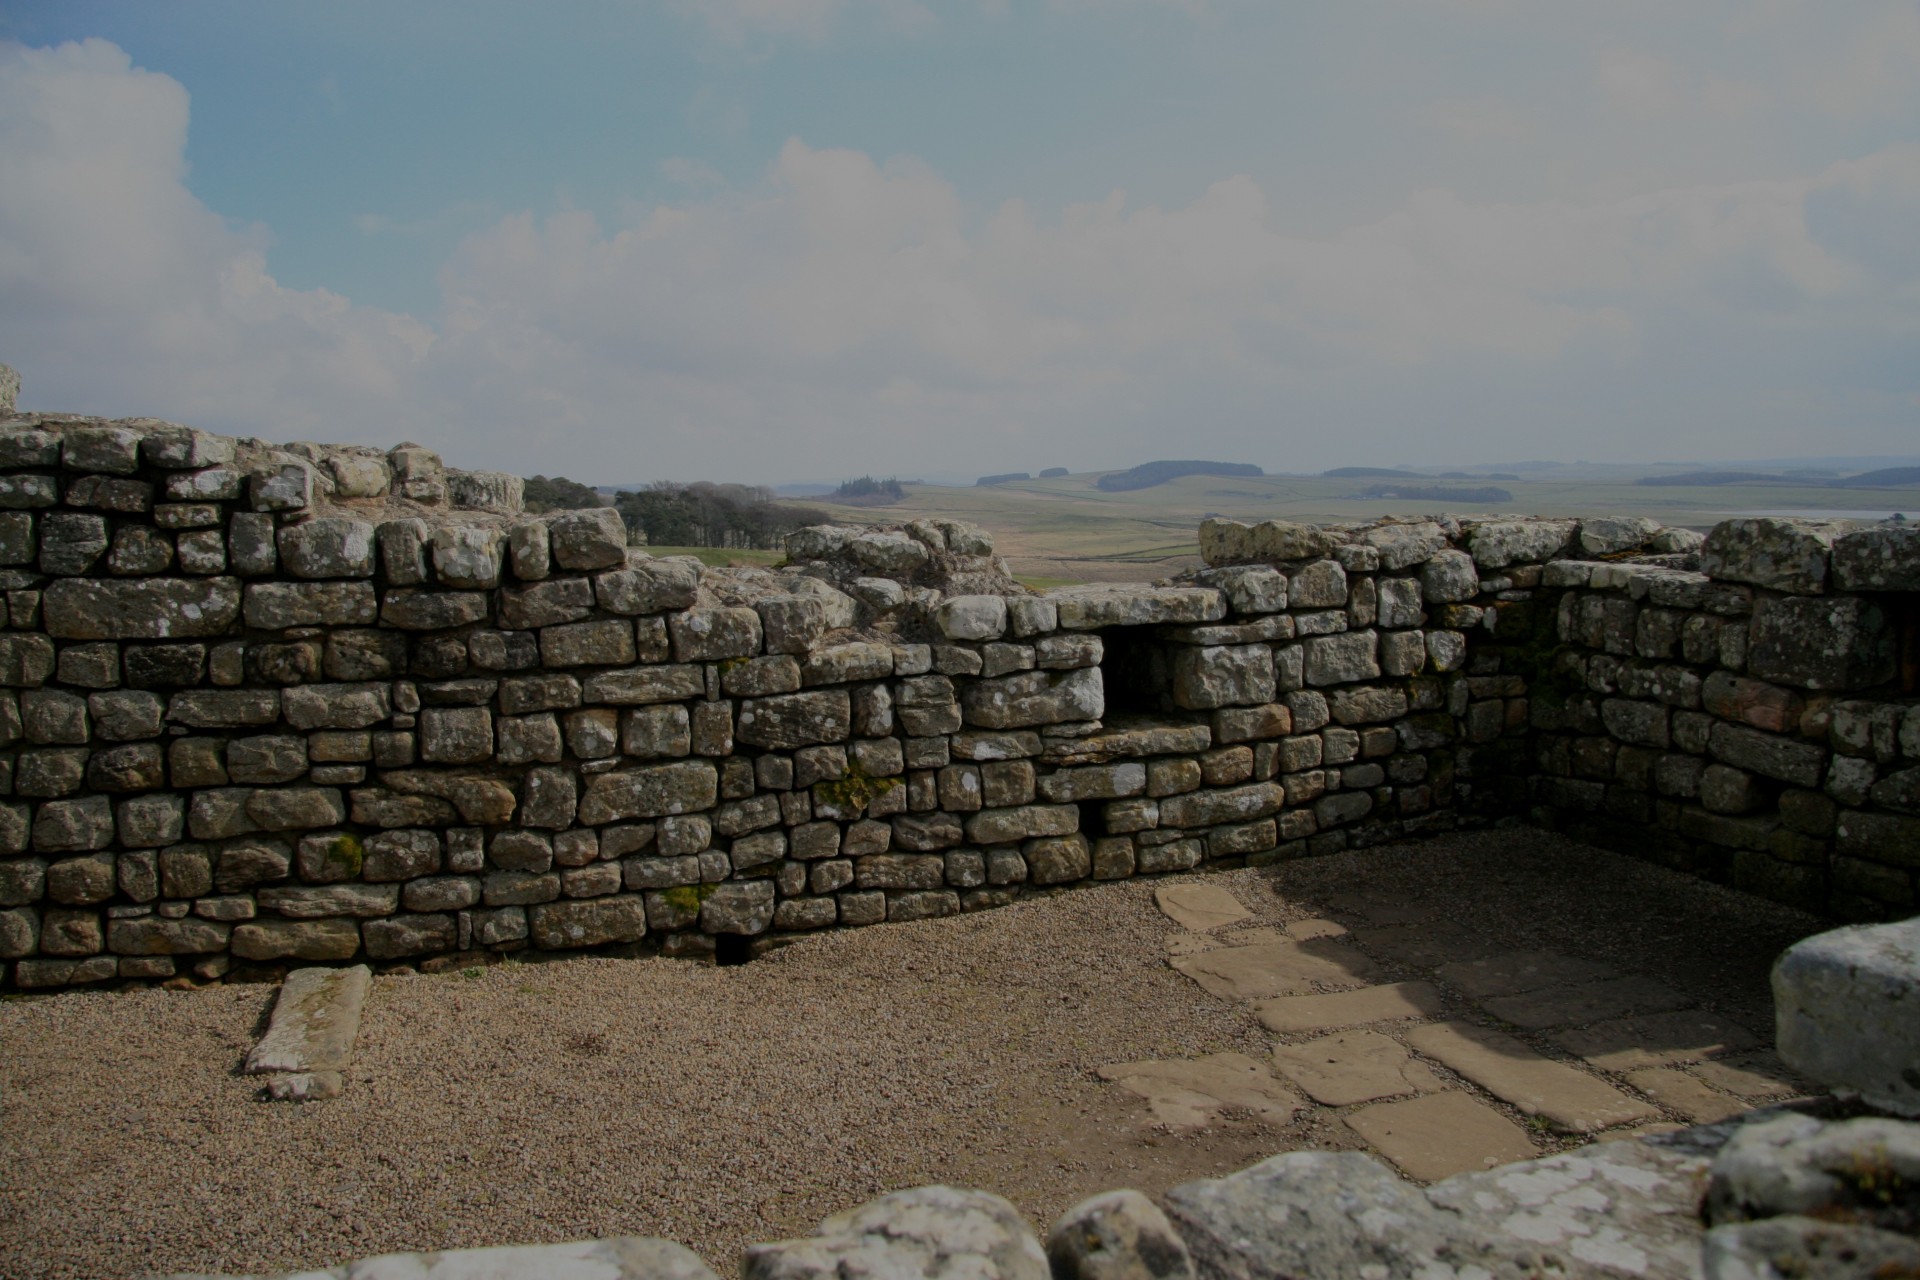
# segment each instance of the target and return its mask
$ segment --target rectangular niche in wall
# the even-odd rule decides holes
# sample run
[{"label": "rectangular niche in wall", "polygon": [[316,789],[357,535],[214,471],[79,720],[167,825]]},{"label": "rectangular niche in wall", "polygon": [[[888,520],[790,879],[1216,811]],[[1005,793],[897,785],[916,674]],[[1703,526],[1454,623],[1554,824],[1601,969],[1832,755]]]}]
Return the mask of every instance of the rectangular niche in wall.
[{"label": "rectangular niche in wall", "polygon": [[1098,632],[1103,648],[1100,666],[1103,683],[1107,718],[1131,715],[1166,715],[1177,711],[1172,692],[1172,669],[1168,646],[1160,636],[1158,627],[1148,626],[1106,628]]}]

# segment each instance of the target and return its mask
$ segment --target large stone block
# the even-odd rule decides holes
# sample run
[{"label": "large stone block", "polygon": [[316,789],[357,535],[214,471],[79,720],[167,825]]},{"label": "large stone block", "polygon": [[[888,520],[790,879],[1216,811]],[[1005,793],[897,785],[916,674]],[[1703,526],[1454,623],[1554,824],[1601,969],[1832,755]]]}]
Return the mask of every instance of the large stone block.
[{"label": "large stone block", "polygon": [[582,697],[585,702],[615,705],[638,705],[700,697],[705,691],[704,671],[700,666],[689,664],[632,668],[594,673],[583,681]]},{"label": "large stone block", "polygon": [[542,663],[550,667],[603,666],[631,664],[636,660],[634,625],[622,619],[604,619],[546,627],[540,631],[539,639]]},{"label": "large stone block", "polygon": [[1759,517],[1722,521],[1709,532],[1700,553],[1700,569],[1710,577],[1723,582],[1741,582],[1796,594],[1822,594],[1828,589],[1831,576],[1831,559],[1835,539],[1844,532],[1845,526],[1827,522]]},{"label": "large stone block", "polygon": [[609,507],[568,511],[552,517],[548,523],[553,559],[563,569],[579,571],[601,570],[623,565],[626,557],[627,530],[618,512]]},{"label": "large stone block", "polygon": [[1873,1106],[1911,1117],[1920,1117],[1920,983],[1920,917],[1895,924],[1843,928],[1809,938],[1788,949],[1776,963],[1773,974],[1777,1047],[1783,1059],[1799,1072],[1827,1086],[1857,1094]]},{"label": "large stone block", "polygon": [[764,932],[772,922],[775,906],[775,885],[767,880],[720,883],[700,904],[700,928],[708,934],[722,933],[752,935]]},{"label": "large stone block", "polygon": [[497,528],[479,525],[443,525],[433,529],[427,541],[435,575],[444,585],[465,590],[487,590],[499,585],[505,549],[505,532]]},{"label": "large stone block", "polygon": [[1781,781],[1808,788],[1819,787],[1829,753],[1827,747],[1764,732],[1746,726],[1719,722],[1711,727],[1708,750],[1720,761]]},{"label": "large stone block", "polygon": [[1195,828],[1227,823],[1241,823],[1269,816],[1280,811],[1287,801],[1283,785],[1276,782],[1261,782],[1234,788],[1200,791],[1163,798],[1160,802],[1160,825],[1175,828]]},{"label": "large stone block", "polygon": [[280,564],[287,573],[302,579],[358,578],[371,577],[375,564],[375,528],[370,522],[344,517],[321,517],[278,530],[277,542]]},{"label": "large stone block", "polygon": [[1840,535],[1833,543],[1832,562],[1835,586],[1842,591],[1920,591],[1920,525],[1911,523],[1903,525],[1881,525],[1853,530]]},{"label": "large stone block", "polygon": [[752,608],[719,608],[715,609],[693,609],[671,615],[668,621],[675,659],[680,662],[718,661],[751,657],[759,653],[762,636],[760,615]]},{"label": "large stone block", "polygon": [[1332,550],[1334,539],[1328,532],[1316,526],[1281,520],[1269,520],[1250,525],[1239,521],[1210,517],[1201,523],[1198,536],[1203,559],[1211,566],[1305,560],[1326,555]]},{"label": "large stone block", "polygon": [[1098,668],[1084,668],[1065,672],[1033,671],[974,682],[963,694],[966,722],[990,729],[1005,729],[1099,719],[1105,712],[1104,682]]},{"label": "large stone block", "polygon": [[42,621],[47,633],[60,639],[88,640],[147,639],[219,635],[228,632],[240,616],[241,585],[233,578],[218,577],[205,579],[149,578],[124,580],[64,578],[49,584],[42,596]]},{"label": "large stone block", "polygon": [[490,761],[495,751],[491,712],[485,707],[428,707],[420,713],[420,736],[421,758],[428,763],[473,764]]},{"label": "large stone block", "polygon": [[309,685],[290,688],[282,692],[283,714],[290,724],[301,730],[343,730],[369,728],[389,718],[392,713],[390,685],[384,682],[367,681],[354,683]]},{"label": "large stone block", "polygon": [[228,948],[232,928],[229,924],[194,918],[171,919],[150,916],[109,920],[107,928],[107,948],[115,954],[140,956],[197,954],[224,951]]},{"label": "large stone block", "polygon": [[700,569],[697,563],[678,559],[642,561],[627,568],[597,574],[592,581],[600,607],[613,613],[630,616],[655,614],[692,606],[698,597]]},{"label": "large stone block", "polygon": [[[245,617],[248,627],[272,630],[318,626],[366,626],[374,622],[380,610],[372,583],[359,581],[285,583],[265,582],[247,584]],[[190,635],[218,634],[216,629],[160,633]],[[211,579],[210,583],[226,582],[230,579]]]},{"label": "large stone block", "polygon": [[532,944],[547,949],[566,949],[636,941],[644,936],[647,928],[644,901],[638,894],[554,902],[529,907],[527,912]]},{"label": "large stone block", "polygon": [[524,587],[503,589],[500,594],[500,620],[502,626],[513,629],[534,629],[578,621],[590,617],[596,604],[592,583],[586,578],[559,578]]},{"label": "large stone block", "polygon": [[707,761],[691,760],[590,776],[579,804],[579,820],[586,825],[597,825],[635,818],[648,818],[697,813],[712,808],[718,799],[718,771]]},{"label": "large stone block", "polygon": [[1577,522],[1564,520],[1491,521],[1475,527],[1468,540],[1473,560],[1482,568],[1500,568],[1518,564],[1544,562],[1563,550],[1575,534]]},{"label": "large stone block", "polygon": [[402,588],[385,592],[380,601],[379,618],[384,625],[405,630],[439,630],[455,628],[483,620],[487,617],[489,596],[482,591],[433,591]]},{"label": "large stone block", "polygon": [[850,733],[851,707],[849,695],[845,689],[824,689],[807,692],[743,700],[734,735],[744,744],[775,750],[790,750],[804,746],[846,741]]},{"label": "large stone block", "polygon": [[1307,683],[1317,687],[1379,678],[1381,673],[1377,658],[1376,634],[1371,629],[1334,635],[1312,637],[1305,641],[1304,677]]},{"label": "large stone block", "polygon": [[1761,599],[1755,603],[1747,666],[1754,676],[1810,689],[1841,690],[1865,688],[1893,678],[1895,664],[1892,633],[1879,606],[1861,597],[1824,598],[1804,595]]},{"label": "large stone block", "polygon": [[1060,589],[1049,594],[1058,611],[1059,627],[1069,630],[1094,630],[1112,626],[1130,626],[1217,621],[1225,616],[1227,603],[1223,593],[1211,587],[1152,587],[1104,584]]},{"label": "large stone block", "polygon": [[1172,654],[1173,697],[1177,706],[1187,709],[1201,710],[1232,706],[1252,706],[1271,702],[1275,694],[1276,679],[1271,646],[1261,644],[1233,646],[1180,647]]}]

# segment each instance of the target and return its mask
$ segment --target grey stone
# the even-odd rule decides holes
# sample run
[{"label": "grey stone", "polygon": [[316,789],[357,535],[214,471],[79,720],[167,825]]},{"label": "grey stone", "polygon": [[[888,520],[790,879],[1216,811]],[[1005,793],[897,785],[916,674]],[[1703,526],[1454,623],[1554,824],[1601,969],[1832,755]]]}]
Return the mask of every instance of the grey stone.
[{"label": "grey stone", "polygon": [[1226,600],[1222,592],[1208,587],[1150,587],[1108,584],[1059,589],[1049,594],[1058,611],[1059,625],[1066,630],[1094,630],[1111,626],[1214,622],[1226,615]]},{"label": "grey stone", "polygon": [[962,1276],[996,1280],[1049,1280],[1048,1259],[1012,1204],[987,1192],[932,1186],[891,1193],[860,1207],[826,1219],[811,1237],[750,1246],[740,1262],[743,1280],[841,1280],[845,1277],[925,1277],[929,1280],[961,1280]]},{"label": "grey stone", "polygon": [[1007,608],[1005,598],[995,595],[963,595],[946,598],[934,610],[932,620],[935,626],[946,639],[958,641],[980,641],[997,639],[1005,632],[1007,624]]},{"label": "grey stone", "polygon": [[503,626],[514,629],[532,629],[579,621],[590,616],[594,610],[595,598],[591,583],[585,578],[559,578],[520,588],[506,588],[500,592],[500,621]]},{"label": "grey stone", "polygon": [[697,760],[642,767],[624,771],[591,775],[579,804],[579,820],[592,826],[628,819],[695,813],[712,808],[718,797],[718,773],[712,764]]},{"label": "grey stone", "polygon": [[1700,1264],[1706,1280],[1772,1280],[1789,1276],[1799,1280],[1854,1280],[1861,1276],[1890,1277],[1920,1274],[1920,1242],[1910,1236],[1866,1226],[1790,1215],[1766,1220],[1715,1227],[1702,1240]]},{"label": "grey stone", "polygon": [[1894,1230],[1912,1230],[1915,1224],[1911,1193],[1899,1194],[1920,1182],[1920,1126],[1887,1118],[1863,1117],[1831,1122],[1805,1115],[1785,1114],[1740,1126],[1712,1162],[1704,1204],[1705,1218],[1716,1224],[1787,1215],[1816,1218]]},{"label": "grey stone", "polygon": [[1828,754],[1827,748],[1803,741],[1798,741],[1745,726],[1716,721],[1711,728],[1708,743],[1712,755],[1721,761],[1780,781],[1811,788],[1820,786]]},{"label": "grey stone", "polygon": [[1105,712],[1104,683],[1097,667],[1062,672],[1036,671],[977,681],[963,693],[966,722],[991,729],[1008,729],[1076,721],[1096,720]]},{"label": "grey stone", "polygon": [[1182,647],[1174,652],[1172,663],[1173,692],[1175,704],[1186,709],[1208,709],[1231,706],[1250,706],[1272,702],[1276,689],[1271,647],[1256,644],[1235,646]]},{"label": "grey stone", "polygon": [[82,640],[150,639],[216,635],[227,632],[239,618],[241,601],[240,583],[231,578],[190,579],[151,578],[120,581],[71,578],[51,582],[42,596],[42,619],[46,632],[56,638]]},{"label": "grey stone", "polygon": [[430,707],[422,710],[419,721],[421,757],[427,763],[472,764],[492,760],[495,750],[491,713],[484,707]]},{"label": "grey stone", "polygon": [[234,926],[229,945],[233,954],[243,959],[265,961],[300,959],[321,961],[349,959],[359,951],[361,943],[359,926],[353,919],[334,918],[314,920],[257,920]]},{"label": "grey stone", "polygon": [[524,480],[508,473],[493,471],[469,471],[446,469],[444,475],[450,505],[457,509],[490,511],[510,515],[519,513],[524,507]]},{"label": "grey stone", "polygon": [[749,699],[742,702],[735,729],[736,738],[747,745],[776,750],[789,750],[809,745],[844,741],[851,732],[851,705],[847,690],[833,689]]},{"label": "grey stone", "polygon": [[405,630],[445,630],[477,622],[486,618],[488,611],[488,595],[478,591],[429,591],[403,588],[388,591],[381,597],[379,615],[384,625]]},{"label": "grey stone", "polygon": [[429,533],[426,521],[416,518],[405,518],[383,522],[377,529],[377,543],[384,575],[389,586],[402,587],[419,585],[429,581],[428,554],[427,550]]},{"label": "grey stone", "polygon": [[599,570],[625,565],[627,530],[618,512],[609,507],[569,511],[552,517],[548,523],[554,561],[563,569],[579,571]]},{"label": "grey stone", "polygon": [[290,973],[278,993],[266,1032],[247,1057],[244,1068],[247,1073],[342,1071],[351,1065],[353,1046],[372,981],[368,966],[358,965],[343,969],[302,968]]},{"label": "grey stone", "polygon": [[566,949],[636,941],[646,934],[647,926],[644,900],[636,894],[553,902],[531,906],[527,913],[531,939],[536,946],[551,949]]},{"label": "grey stone", "polygon": [[[594,673],[583,681],[583,700],[589,703],[603,703],[617,705],[638,705],[700,697],[705,691],[705,677],[702,667],[690,664],[646,667]],[[810,697],[820,697],[829,695],[804,695]]]},{"label": "grey stone", "polygon": [[1776,1041],[1781,1057],[1796,1070],[1829,1086],[1857,1093],[1878,1108],[1909,1116],[1920,1116],[1920,1077],[1913,1065],[1920,1062],[1920,918],[1895,924],[1849,927],[1820,934],[1791,946],[1774,965],[1773,986],[1776,1009]]},{"label": "grey stone", "polygon": [[698,595],[700,571],[697,563],[670,559],[643,562],[596,575],[593,580],[595,593],[601,607],[613,613],[631,616],[656,614],[693,605]]},{"label": "grey stone", "polygon": [[717,609],[694,609],[670,615],[668,624],[676,662],[715,661],[752,657],[760,651],[762,635],[760,615],[752,608],[721,608]]},{"label": "grey stone", "polygon": [[456,919],[451,914],[404,914],[366,921],[361,927],[366,952],[372,959],[392,959],[454,950],[457,945],[458,932]]},{"label": "grey stone", "polygon": [[281,528],[277,536],[279,560],[284,571],[297,578],[314,579],[371,577],[375,564],[375,528],[370,522],[344,517],[322,517]]},{"label": "grey stone", "polygon": [[1316,636],[1305,641],[1304,677],[1309,685],[1324,686],[1378,678],[1381,673],[1376,654],[1376,634],[1370,630],[1326,636]]},{"label": "grey stone", "polygon": [[1832,562],[1835,586],[1842,591],[1920,591],[1920,526],[1908,525],[1883,525],[1854,529],[1839,536],[1833,543]]},{"label": "grey stone", "polygon": [[289,459],[283,462],[268,464],[248,474],[248,488],[250,503],[255,512],[290,511],[302,510],[311,505],[314,482],[314,470],[306,461]]},{"label": "grey stone", "polygon": [[246,804],[246,816],[261,829],[271,831],[302,830],[336,825],[346,820],[347,811],[339,790],[327,787],[295,786],[254,790]]},{"label": "grey stone", "polygon": [[771,925],[775,907],[775,886],[768,880],[720,883],[700,904],[700,927],[704,932],[751,935],[764,932]]},{"label": "grey stone", "polygon": [[91,851],[105,848],[113,840],[115,828],[110,802],[106,796],[91,796],[79,799],[60,799],[47,801],[37,808],[33,826],[32,844],[35,852],[46,853]]},{"label": "grey stone", "polygon": [[319,684],[286,689],[281,697],[287,722],[300,730],[348,730],[369,728],[388,719],[392,715],[391,686],[383,682],[368,681],[342,684]]},{"label": "grey stone", "polygon": [[1867,687],[1892,678],[1894,671],[1892,637],[1880,607],[1860,597],[1821,598],[1790,596],[1756,601],[1747,666],[1754,676],[1806,688],[1840,690]]},{"label": "grey stone", "polygon": [[1469,545],[1474,561],[1482,568],[1503,568],[1511,565],[1544,562],[1559,553],[1572,538],[1577,527],[1575,522],[1562,520],[1491,521],[1475,527],[1469,537]]},{"label": "grey stone", "polygon": [[1722,582],[1741,582],[1796,594],[1822,594],[1828,589],[1833,543],[1845,527],[1826,522],[1758,517],[1722,521],[1709,532],[1700,551],[1700,570],[1711,578]]},{"label": "grey stone", "polygon": [[[318,626],[365,626],[373,623],[378,615],[378,602],[371,583],[358,581],[286,583],[264,582],[247,584],[245,617],[248,627],[271,630]],[[158,631],[158,635],[195,635],[218,634],[225,626],[196,630]],[[219,578],[188,584],[196,587],[233,582]]]},{"label": "grey stone", "polygon": [[1270,520],[1251,525],[1227,519],[1209,518],[1200,523],[1199,536],[1202,558],[1211,566],[1263,562],[1267,563],[1304,560],[1328,554],[1333,546],[1332,536],[1316,526],[1281,520]]},{"label": "grey stone", "polygon": [[544,627],[539,634],[542,663],[550,667],[630,665],[636,660],[635,635],[632,624],[622,620],[610,619]]},{"label": "grey stone", "polygon": [[451,587],[468,590],[485,590],[499,586],[506,535],[498,528],[480,525],[441,525],[430,531],[428,547],[435,575],[440,582]]}]

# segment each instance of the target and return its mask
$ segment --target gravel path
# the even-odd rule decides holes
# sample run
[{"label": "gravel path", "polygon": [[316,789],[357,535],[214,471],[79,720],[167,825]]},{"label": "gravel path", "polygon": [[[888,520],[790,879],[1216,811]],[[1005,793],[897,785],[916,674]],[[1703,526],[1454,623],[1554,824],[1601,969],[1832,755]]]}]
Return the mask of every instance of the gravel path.
[{"label": "gravel path", "polygon": [[[728,1275],[742,1243],[804,1232],[826,1215],[894,1188],[946,1180],[1006,1193],[1041,1227],[1081,1195],[1121,1185],[1149,1191],[1239,1168],[1278,1150],[1359,1145],[1334,1114],[1313,1106],[1283,1131],[1236,1119],[1185,1137],[1145,1129],[1140,1103],[1091,1076],[1101,1063],[1269,1047],[1248,1014],[1202,992],[1163,963],[1170,925],[1152,905],[1153,882],[1124,882],[1061,894],[978,915],[815,937],[742,967],[588,958],[375,982],[346,1096],[307,1108],[258,1102],[258,1082],[236,1074],[274,996],[263,986],[70,994],[0,1002],[0,1276],[125,1276],[160,1270],[263,1271],[325,1265],[377,1252],[640,1233],[683,1241]],[[1782,946],[1822,926],[1812,918],[1538,832],[1468,834],[1215,877],[1270,923],[1335,910],[1352,894],[1421,899],[1447,919],[1520,946],[1548,946],[1657,976],[1765,1033],[1769,1025],[1766,968]]]}]

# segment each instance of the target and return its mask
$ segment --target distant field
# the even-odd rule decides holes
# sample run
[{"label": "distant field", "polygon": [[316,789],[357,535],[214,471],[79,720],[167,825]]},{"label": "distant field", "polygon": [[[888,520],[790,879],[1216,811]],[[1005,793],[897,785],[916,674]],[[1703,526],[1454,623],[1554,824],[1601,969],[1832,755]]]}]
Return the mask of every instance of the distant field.
[{"label": "distant field", "polygon": [[784,551],[771,551],[701,547],[647,546],[645,550],[656,557],[687,555],[695,556],[704,564],[715,567],[726,567],[732,565],[772,566],[784,562],[786,558]]},{"label": "distant field", "polygon": [[1140,490],[1107,493],[1096,488],[1097,474],[1086,473],[981,487],[908,486],[903,502],[852,509],[809,499],[849,523],[902,522],[931,515],[970,521],[989,529],[1018,577],[1051,585],[1064,582],[1153,580],[1197,566],[1197,524],[1209,514],[1247,520],[1278,518],[1326,523],[1367,521],[1386,514],[1645,515],[1667,524],[1701,528],[1740,514],[1801,514],[1818,517],[1879,519],[1894,511],[1920,514],[1920,488],[1837,489],[1820,485],[1636,485],[1652,468],[1574,464],[1498,482],[1514,497],[1490,508],[1350,497],[1376,479],[1277,476],[1192,476]]}]

